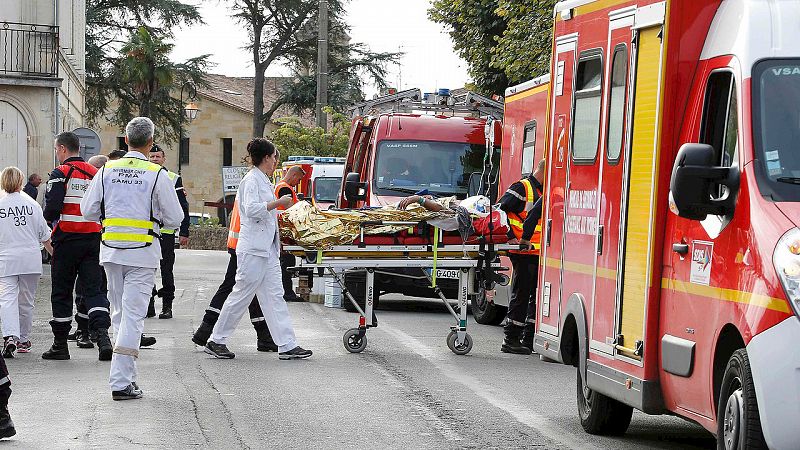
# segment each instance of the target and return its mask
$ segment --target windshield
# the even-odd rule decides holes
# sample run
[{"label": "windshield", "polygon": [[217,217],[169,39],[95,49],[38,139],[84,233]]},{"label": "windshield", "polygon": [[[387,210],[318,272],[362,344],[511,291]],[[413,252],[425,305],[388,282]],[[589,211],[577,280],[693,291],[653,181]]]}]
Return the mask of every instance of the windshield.
[{"label": "windshield", "polygon": [[342,178],[340,177],[319,177],[314,179],[314,198],[316,202],[335,202],[339,191],[340,190]]},{"label": "windshield", "polygon": [[[382,195],[404,196],[428,189],[429,193],[444,196],[455,195],[461,198],[466,198],[470,173],[482,171],[486,146],[477,144],[425,141],[382,141],[377,151],[373,186],[376,193]],[[496,150],[494,155],[495,173],[499,165],[499,150]]]},{"label": "windshield", "polygon": [[754,141],[756,148],[755,157],[757,179],[762,195],[770,197],[775,201],[800,201],[800,60],[773,59],[761,61],[755,65],[752,76]]}]

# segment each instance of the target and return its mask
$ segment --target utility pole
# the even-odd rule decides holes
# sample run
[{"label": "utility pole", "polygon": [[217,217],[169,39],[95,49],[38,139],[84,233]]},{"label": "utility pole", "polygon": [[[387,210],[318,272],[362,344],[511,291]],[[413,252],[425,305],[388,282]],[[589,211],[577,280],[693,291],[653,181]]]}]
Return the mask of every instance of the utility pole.
[{"label": "utility pole", "polygon": [[327,130],[327,118],[322,109],[328,102],[328,9],[328,0],[320,0],[319,4],[318,37],[317,85],[316,100],[316,125]]}]

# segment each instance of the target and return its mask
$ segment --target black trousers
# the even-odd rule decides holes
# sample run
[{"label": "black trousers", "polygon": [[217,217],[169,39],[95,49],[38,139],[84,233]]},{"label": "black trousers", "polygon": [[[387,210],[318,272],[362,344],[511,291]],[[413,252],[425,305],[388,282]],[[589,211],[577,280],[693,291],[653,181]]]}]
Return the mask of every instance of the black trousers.
[{"label": "black trousers", "polygon": [[54,251],[51,266],[51,277],[52,281],[51,302],[53,318],[50,322],[55,337],[64,339],[70,330],[73,312],[73,292],[78,276],[81,280],[80,287],[87,311],[90,329],[108,329],[111,324],[109,312],[109,302],[106,296],[105,279],[103,275],[103,270],[99,264],[100,234],[87,234],[85,238],[63,240],[53,244]]},{"label": "black trousers", "polygon": [[[217,321],[221,310],[225,302],[232,291],[235,284],[235,278],[237,267],[237,258],[235,250],[229,248],[228,252],[230,256],[225,278],[212,298],[209,306],[206,310],[203,321],[213,326]],[[257,331],[265,331],[269,336],[269,331],[267,325],[256,296],[255,295],[249,306],[249,312],[252,324]]]},{"label": "black trousers", "polygon": [[9,372],[4,358],[0,354],[0,407],[7,407],[8,401],[11,394],[11,382],[9,376]]},{"label": "black trousers", "polygon": [[511,253],[510,258],[512,263],[513,271],[511,286],[512,291],[508,309],[507,317],[510,321],[512,325],[524,326],[526,322],[530,323],[535,322],[536,316],[536,292],[538,280],[538,271],[539,259],[538,255],[518,254]]},{"label": "black trousers", "polygon": [[173,269],[175,261],[175,253],[174,248],[176,239],[175,234],[161,233],[160,242],[162,259],[160,261],[160,265],[162,284],[162,288],[157,291],[154,285],[152,296],[161,296],[163,306],[171,308],[175,295],[175,286]]},{"label": "black trousers", "polygon": [[282,274],[282,282],[284,290],[284,300],[288,301],[292,301],[296,299],[298,295],[293,291],[292,275],[291,271],[287,270],[287,269],[295,267],[296,263],[295,256],[287,252],[281,252],[279,260],[280,259]]}]

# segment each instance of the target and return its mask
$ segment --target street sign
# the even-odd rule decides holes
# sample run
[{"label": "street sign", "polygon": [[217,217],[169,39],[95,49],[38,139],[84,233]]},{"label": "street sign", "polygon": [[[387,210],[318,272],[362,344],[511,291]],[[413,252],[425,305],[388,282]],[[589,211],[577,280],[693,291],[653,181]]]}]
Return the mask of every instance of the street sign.
[{"label": "street sign", "polygon": [[223,194],[231,192],[237,192],[242,178],[249,172],[250,168],[245,166],[222,166]]},{"label": "street sign", "polygon": [[80,143],[80,156],[85,160],[87,160],[93,156],[100,154],[102,149],[102,144],[100,138],[96,132],[88,128],[81,127],[71,131],[78,136]]}]

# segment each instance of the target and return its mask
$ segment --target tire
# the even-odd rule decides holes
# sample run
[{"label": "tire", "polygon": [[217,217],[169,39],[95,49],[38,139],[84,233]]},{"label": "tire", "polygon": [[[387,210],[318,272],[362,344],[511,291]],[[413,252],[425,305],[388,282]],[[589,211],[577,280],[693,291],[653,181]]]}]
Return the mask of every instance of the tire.
[{"label": "tire", "polygon": [[584,388],[579,367],[577,373],[577,397],[579,418],[582,426],[587,433],[595,435],[602,435],[619,436],[625,433],[631,421],[633,411],[632,407],[588,388]]},{"label": "tire", "polygon": [[448,346],[452,352],[458,355],[465,355],[469,353],[472,349],[473,343],[471,336],[467,333],[464,340],[463,344],[459,345],[456,344],[457,333],[455,330],[451,330],[447,337],[446,341]]},{"label": "tire", "polygon": [[[365,310],[366,300],[366,279],[361,277],[350,275],[344,275],[344,284],[347,289],[361,308]],[[342,300],[345,310],[349,312],[358,312],[352,304],[344,295]],[[375,285],[373,309],[377,309],[379,302],[379,290],[376,282]]]},{"label": "tire", "polygon": [[367,344],[367,337],[365,333],[362,337],[358,337],[361,332],[358,328],[354,328],[348,330],[343,336],[343,343],[345,348],[348,352],[355,353],[360,353],[366,348]]},{"label": "tire", "polygon": [[485,291],[480,288],[478,293],[472,296],[470,300],[473,317],[476,322],[480,324],[491,325],[497,325],[501,323],[505,316],[506,308],[494,304],[486,300]]},{"label": "tire", "polygon": [[745,349],[739,349],[733,353],[728,362],[722,380],[717,411],[718,428],[717,435],[717,449],[722,450],[751,449],[767,449],[761,426],[756,395],[747,353]]}]

